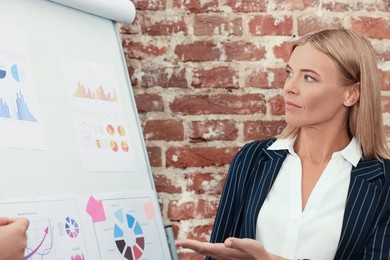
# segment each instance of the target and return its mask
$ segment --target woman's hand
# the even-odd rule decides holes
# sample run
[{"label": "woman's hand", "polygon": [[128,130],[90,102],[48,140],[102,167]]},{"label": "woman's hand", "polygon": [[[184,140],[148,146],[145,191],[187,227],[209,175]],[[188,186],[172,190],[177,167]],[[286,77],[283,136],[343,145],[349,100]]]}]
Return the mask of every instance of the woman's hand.
[{"label": "woman's hand", "polygon": [[281,260],[285,258],[274,255],[266,251],[264,247],[258,241],[251,239],[243,238],[245,239],[234,238],[230,238],[226,239],[224,243],[216,243],[202,242],[195,240],[185,239],[176,241],[176,246],[191,249],[200,254],[211,257],[218,260],[235,260],[239,259],[256,260]]}]

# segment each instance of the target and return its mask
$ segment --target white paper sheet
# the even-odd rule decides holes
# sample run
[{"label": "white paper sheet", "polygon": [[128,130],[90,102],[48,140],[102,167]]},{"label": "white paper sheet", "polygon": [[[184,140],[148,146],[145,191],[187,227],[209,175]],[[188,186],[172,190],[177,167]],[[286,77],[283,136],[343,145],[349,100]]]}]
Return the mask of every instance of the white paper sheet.
[{"label": "white paper sheet", "polygon": [[88,259],[99,260],[120,260],[127,259],[138,260],[157,259],[166,260],[170,259],[170,255],[161,218],[158,217],[159,211],[158,201],[151,190],[144,191],[107,193],[107,194],[51,196],[4,201],[0,201],[0,208],[1,216],[14,217],[24,217],[29,219],[30,223],[27,233],[28,239],[24,260],[84,260]]},{"label": "white paper sheet", "polygon": [[129,0],[49,0],[66,6],[67,6],[89,13],[119,22],[127,23],[131,23],[135,20],[136,10],[134,4]]},{"label": "white paper sheet", "polygon": [[136,171],[137,168],[131,138],[134,134],[134,130],[126,122],[125,114],[121,105],[120,98],[117,94],[118,89],[115,72],[112,66],[105,64],[100,64],[86,61],[63,58],[63,64],[64,78],[69,89],[69,93],[77,129],[79,133],[79,140],[84,168],[89,171]]},{"label": "white paper sheet", "polygon": [[36,91],[33,69],[30,59],[30,54],[26,37],[25,32],[16,27],[12,27],[4,24],[0,24],[0,32],[1,36],[0,47],[0,140],[0,147],[8,147],[26,149],[38,149],[47,150],[47,145],[45,132],[40,111],[40,106]]}]

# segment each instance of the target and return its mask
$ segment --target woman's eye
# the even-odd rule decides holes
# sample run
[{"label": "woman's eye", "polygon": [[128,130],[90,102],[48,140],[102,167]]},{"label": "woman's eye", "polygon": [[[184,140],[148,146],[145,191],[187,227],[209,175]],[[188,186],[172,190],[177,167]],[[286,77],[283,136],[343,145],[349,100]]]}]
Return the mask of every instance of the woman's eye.
[{"label": "woman's eye", "polygon": [[316,81],[317,80],[313,77],[309,75],[304,75],[304,79],[307,81],[312,82],[312,81]]},{"label": "woman's eye", "polygon": [[292,77],[293,74],[292,71],[286,70],[286,77],[288,78]]}]

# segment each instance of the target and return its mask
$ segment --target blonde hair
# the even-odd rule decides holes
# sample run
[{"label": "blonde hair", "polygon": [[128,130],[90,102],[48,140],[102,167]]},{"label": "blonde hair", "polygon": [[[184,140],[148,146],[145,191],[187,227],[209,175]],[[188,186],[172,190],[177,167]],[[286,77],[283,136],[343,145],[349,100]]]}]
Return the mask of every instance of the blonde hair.
[{"label": "blonde hair", "polygon": [[[360,100],[349,109],[348,118],[348,127],[349,135],[355,137],[361,145],[364,160],[390,158],[390,153],[388,149],[384,133],[381,102],[381,93],[379,75],[374,50],[367,38],[351,30],[345,29],[328,29],[316,32],[304,36],[294,43],[291,50],[291,54],[297,46],[309,43],[334,60],[340,72],[340,80],[343,85],[347,85],[360,84]],[[300,128],[287,125],[283,132],[277,137],[281,138],[290,138],[298,135]]]}]

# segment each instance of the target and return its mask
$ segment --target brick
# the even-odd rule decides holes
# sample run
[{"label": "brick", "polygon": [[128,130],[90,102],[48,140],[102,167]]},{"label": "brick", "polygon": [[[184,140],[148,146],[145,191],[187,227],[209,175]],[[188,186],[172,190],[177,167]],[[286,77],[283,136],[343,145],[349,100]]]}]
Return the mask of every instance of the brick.
[{"label": "brick", "polygon": [[207,1],[201,0],[173,0],[172,4],[174,8],[184,8],[188,10],[193,13],[201,13],[213,11],[220,11],[219,6],[218,0],[205,0]]},{"label": "brick", "polygon": [[269,103],[272,116],[273,115],[284,115],[285,113],[284,99],[282,95],[279,95],[272,97],[269,99]]},{"label": "brick", "polygon": [[172,222],[171,221],[172,232],[173,230],[174,238],[176,239],[178,238],[178,234],[180,230],[180,223]]},{"label": "brick", "polygon": [[128,68],[127,66],[129,76],[130,78],[131,84],[133,88],[138,85],[138,79],[135,75],[135,69],[129,64],[128,63]]},{"label": "brick", "polygon": [[242,35],[242,17],[235,18],[227,17],[226,15],[212,14],[197,14],[194,18],[194,35],[202,36],[203,35],[234,35],[238,36]]},{"label": "brick", "polygon": [[343,22],[340,18],[328,16],[324,17],[298,17],[298,35],[304,35],[311,32],[320,30],[328,28],[332,28],[341,27]]},{"label": "brick", "polygon": [[206,242],[210,240],[208,239],[210,236],[212,231],[213,225],[201,225],[194,227],[194,228],[192,232],[188,234],[188,238],[190,239],[194,239],[200,241]]},{"label": "brick", "polygon": [[141,25],[142,33],[145,34],[153,35],[157,36],[162,35],[171,35],[180,32],[186,34],[188,30],[185,22],[183,17],[173,16],[165,16],[158,15],[151,13],[147,13],[149,14],[143,16],[143,21]]},{"label": "brick", "polygon": [[171,201],[169,202],[168,211],[168,215],[167,217],[171,220],[186,220],[194,218],[194,212],[196,207],[194,201],[182,202],[175,200],[176,201]]},{"label": "brick", "polygon": [[154,174],[153,176],[156,189],[157,192],[163,192],[171,194],[176,193],[181,193],[182,191],[177,179],[176,178],[172,180],[170,179],[166,176],[162,174]]},{"label": "brick", "polygon": [[265,55],[265,47],[261,46],[257,43],[254,43],[242,41],[238,41],[234,42],[223,42],[222,45],[224,46],[226,58],[227,61],[258,61],[263,59]]},{"label": "brick", "polygon": [[150,166],[153,167],[161,167],[162,165],[162,152],[160,147],[155,147],[147,146],[147,152],[149,160]]},{"label": "brick", "polygon": [[183,260],[204,260],[205,258],[206,257],[202,255],[194,252],[178,252],[178,259]]},{"label": "brick", "polygon": [[132,59],[139,59],[144,60],[149,58],[153,58],[167,54],[168,48],[166,47],[157,47],[156,44],[152,43],[143,43],[139,42],[125,41],[122,45],[125,50],[125,54],[127,58]]},{"label": "brick", "polygon": [[380,39],[390,39],[390,17],[388,16],[387,18],[383,18],[363,17],[352,17],[351,20],[351,25],[354,30],[369,37]]},{"label": "brick", "polygon": [[292,11],[303,10],[307,11],[308,8],[313,7],[318,7],[319,5],[319,0],[275,0],[275,6],[274,10],[278,10],[276,11],[283,10]]},{"label": "brick", "polygon": [[145,125],[143,130],[144,134],[146,140],[154,140],[175,141],[182,141],[184,138],[184,129],[182,121],[176,120],[148,120]]},{"label": "brick", "polygon": [[206,201],[202,199],[200,199],[195,202],[193,201],[181,202],[183,201],[174,200],[170,201],[168,207],[168,217],[172,220],[181,220],[205,218],[210,218],[215,217],[219,201],[211,200]]},{"label": "brick", "polygon": [[191,85],[196,88],[239,88],[238,77],[238,73],[233,67],[216,67],[207,69],[203,68],[197,68],[193,69],[193,80]]},{"label": "brick", "polygon": [[156,11],[157,10],[165,10],[166,6],[166,0],[132,0],[135,6],[137,11],[142,10]]},{"label": "brick", "polygon": [[207,120],[205,121],[195,121],[191,122],[190,129],[189,137],[191,142],[200,142],[220,140],[228,141],[232,141],[237,139],[238,134],[238,130],[237,123],[233,120]]},{"label": "brick", "polygon": [[197,173],[186,174],[187,180],[187,191],[192,192],[192,191],[198,194],[217,195],[221,195],[226,179],[226,174],[224,173],[201,173],[195,172]]},{"label": "brick", "polygon": [[255,36],[274,35],[281,35],[285,36],[288,35],[292,35],[293,21],[292,17],[288,16],[275,17],[270,15],[258,15],[251,18],[248,24],[250,33]]},{"label": "brick", "polygon": [[389,113],[390,111],[390,96],[382,96],[381,100],[383,112],[385,113]]},{"label": "brick", "polygon": [[259,113],[263,114],[266,112],[265,99],[264,95],[260,94],[247,94],[242,96],[230,95],[188,95],[175,97],[174,101],[170,104],[170,108],[173,113],[181,113],[185,115],[214,114],[238,114],[242,115]]},{"label": "brick", "polygon": [[178,44],[175,48],[174,53],[183,61],[216,61],[220,59],[222,53],[219,47],[218,48],[216,43],[207,41],[198,41],[192,43],[182,44]]},{"label": "brick", "polygon": [[188,146],[186,147],[171,147],[167,149],[166,154],[166,166],[170,167],[180,168],[195,167],[220,166],[229,165],[233,157],[238,150],[238,148],[236,147],[218,148],[214,147],[192,147]]},{"label": "brick", "polygon": [[386,12],[390,11],[390,5],[388,1],[389,0],[367,1],[362,0],[358,1],[354,1],[344,0],[345,1],[324,0],[322,3],[322,8],[325,10],[335,12],[349,12],[360,11],[365,10],[363,11],[368,12],[379,11]]},{"label": "brick", "polygon": [[118,23],[121,35],[129,35],[136,34],[140,32],[139,20],[137,16],[132,24],[124,23]]},{"label": "brick", "polygon": [[260,140],[272,138],[274,137],[281,132],[284,128],[286,124],[284,120],[280,121],[250,121],[244,122],[244,139],[247,140]]},{"label": "brick", "polygon": [[385,136],[388,142],[389,142],[390,138],[390,126],[389,125],[386,125],[385,124],[384,129]]},{"label": "brick", "polygon": [[273,48],[273,52],[275,57],[279,59],[281,59],[285,62],[287,62],[290,56],[291,52],[292,42],[284,42],[279,45],[274,45]]},{"label": "brick", "polygon": [[254,70],[246,77],[245,82],[245,86],[247,86],[257,88],[283,88],[285,79],[285,69],[283,68],[270,68],[265,71]]},{"label": "brick", "polygon": [[390,90],[390,70],[387,71],[379,70],[381,81],[381,89],[384,90]]},{"label": "brick", "polygon": [[270,85],[268,79],[268,73],[265,71],[260,71],[256,69],[257,70],[252,71],[245,79],[245,85],[246,87],[261,88],[270,88]]},{"label": "brick", "polygon": [[378,61],[383,62],[389,61],[390,59],[390,49],[387,49],[384,45],[383,48],[378,47],[374,46],[377,48],[375,48],[377,55],[377,57]]},{"label": "brick", "polygon": [[265,12],[267,8],[267,4],[266,6],[267,1],[261,0],[227,0],[225,5],[226,5],[232,8],[234,12],[240,12],[244,13],[255,12]]},{"label": "brick", "polygon": [[285,68],[269,68],[268,70],[269,78],[271,85],[272,88],[283,88],[286,78],[286,73]]},{"label": "brick", "polygon": [[162,68],[145,68],[143,71],[143,75],[141,79],[141,87],[147,88],[151,87],[174,88],[188,88],[188,83],[186,77],[186,69],[181,67],[166,67]]},{"label": "brick", "polygon": [[161,96],[157,94],[139,94],[135,96],[135,99],[137,107],[139,113],[163,111],[164,110],[164,106],[163,101]]}]

